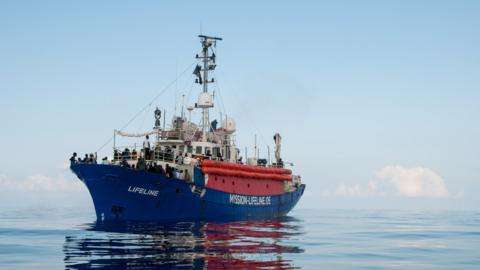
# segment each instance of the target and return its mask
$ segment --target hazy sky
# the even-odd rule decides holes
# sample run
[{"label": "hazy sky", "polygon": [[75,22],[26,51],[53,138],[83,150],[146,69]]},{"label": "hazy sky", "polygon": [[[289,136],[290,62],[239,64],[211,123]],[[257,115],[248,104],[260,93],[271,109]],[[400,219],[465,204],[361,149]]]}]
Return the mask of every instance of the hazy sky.
[{"label": "hazy sky", "polygon": [[[480,1],[238,1],[170,1],[12,1],[0,1],[0,121],[1,125],[0,186],[2,194],[28,194],[32,199],[23,203],[39,203],[34,197],[41,193],[41,200],[51,200],[67,193],[89,202],[87,191],[66,168],[66,161],[72,152],[94,152],[112,135],[113,129],[121,127],[191,63],[200,47],[197,35],[201,33],[223,37],[218,46],[216,105],[237,121],[239,149],[252,148],[256,133],[263,155],[277,130],[283,137],[284,159],[295,164],[294,169],[308,186],[300,207],[424,208],[479,209],[480,202]],[[166,109],[171,118],[175,102],[180,107],[182,94],[187,95],[187,104],[192,104],[201,89],[192,83],[191,69],[132,123],[125,131],[137,132],[153,126],[153,111],[156,106]],[[108,155],[110,144],[100,155]],[[216,109],[211,116],[219,118]]]}]

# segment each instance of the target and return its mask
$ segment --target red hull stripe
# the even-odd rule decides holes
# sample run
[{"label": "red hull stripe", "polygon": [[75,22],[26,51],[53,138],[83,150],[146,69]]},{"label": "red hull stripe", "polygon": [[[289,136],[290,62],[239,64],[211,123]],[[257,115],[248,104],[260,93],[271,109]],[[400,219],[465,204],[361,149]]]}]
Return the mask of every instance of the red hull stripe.
[{"label": "red hull stripe", "polygon": [[209,174],[208,179],[206,186],[212,189],[229,193],[244,195],[254,195],[258,196],[275,195],[279,195],[284,193],[284,183],[276,180],[265,180],[259,181],[255,179],[242,178],[238,177],[221,175]]}]

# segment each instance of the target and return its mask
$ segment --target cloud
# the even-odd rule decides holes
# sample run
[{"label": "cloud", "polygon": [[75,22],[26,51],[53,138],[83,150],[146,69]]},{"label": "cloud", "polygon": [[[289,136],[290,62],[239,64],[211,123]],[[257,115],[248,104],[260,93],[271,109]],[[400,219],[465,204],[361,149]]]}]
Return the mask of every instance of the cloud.
[{"label": "cloud", "polygon": [[340,196],[361,197],[365,197],[389,195],[394,195],[387,191],[393,189],[397,195],[408,197],[424,197],[437,198],[448,197],[449,193],[442,177],[430,169],[422,167],[408,168],[400,166],[393,166],[389,165],[384,167],[377,171],[375,175],[376,179],[368,182],[368,185],[350,184],[346,184],[342,183],[338,185],[334,194]]},{"label": "cloud", "polygon": [[50,191],[54,192],[61,191],[80,191],[85,189],[80,181],[76,181],[72,179],[68,179],[62,174],[57,175],[57,177],[52,177],[40,174],[36,174],[29,176],[23,180],[18,180],[14,179],[10,180],[4,175],[0,175],[0,188],[3,190],[9,190],[32,191]]},{"label": "cloud", "polygon": [[406,168],[396,165],[398,166],[385,166],[376,173],[376,177],[388,181],[400,195],[410,197],[434,197],[432,198],[448,197],[449,193],[441,176],[440,176],[431,169],[420,167],[410,168]]},{"label": "cloud", "polygon": [[374,181],[370,181],[367,186],[364,187],[357,184],[352,185],[344,184],[346,183],[341,183],[337,188],[334,194],[340,196],[364,197],[375,196],[379,196],[384,194],[380,191],[376,182]]}]

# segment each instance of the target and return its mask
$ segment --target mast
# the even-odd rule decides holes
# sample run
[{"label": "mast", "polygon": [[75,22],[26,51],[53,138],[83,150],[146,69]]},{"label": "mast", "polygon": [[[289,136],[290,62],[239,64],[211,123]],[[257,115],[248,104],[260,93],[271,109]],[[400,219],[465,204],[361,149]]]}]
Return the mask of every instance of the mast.
[{"label": "mast", "polygon": [[[196,58],[198,59],[202,59],[202,66],[198,65],[195,68],[193,74],[197,76],[196,83],[203,85],[203,90],[198,99],[197,107],[202,108],[202,121],[201,125],[202,129],[202,141],[205,142],[207,141],[207,134],[210,128],[209,115],[209,109],[213,107],[213,100],[212,96],[208,92],[208,84],[214,82],[214,77],[209,81],[209,72],[214,70],[216,66],[216,56],[213,50],[216,46],[216,41],[222,40],[222,38],[215,37],[211,36],[199,35],[198,37],[200,38],[202,46],[202,54],[200,57],[197,53]],[[209,50],[213,51],[210,55]]]}]

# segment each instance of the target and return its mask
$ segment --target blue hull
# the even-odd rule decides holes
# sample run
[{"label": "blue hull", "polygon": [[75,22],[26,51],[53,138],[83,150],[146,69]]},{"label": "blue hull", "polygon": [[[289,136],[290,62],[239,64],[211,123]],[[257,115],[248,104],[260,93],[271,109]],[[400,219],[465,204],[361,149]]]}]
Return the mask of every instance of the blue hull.
[{"label": "blue hull", "polygon": [[252,196],[232,194],[207,188],[201,185],[189,183],[183,180],[168,178],[159,174],[140,171],[112,165],[88,164],[77,163],[72,164],[71,169],[85,184],[89,190],[93,200],[98,220],[131,220],[154,221],[191,220],[207,220],[229,218],[237,219],[262,216],[269,217],[286,215],[296,204],[304,192],[305,185],[300,185],[295,191],[273,196]]}]

